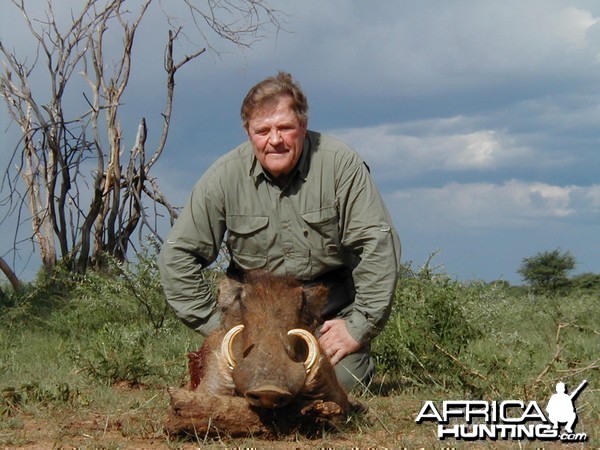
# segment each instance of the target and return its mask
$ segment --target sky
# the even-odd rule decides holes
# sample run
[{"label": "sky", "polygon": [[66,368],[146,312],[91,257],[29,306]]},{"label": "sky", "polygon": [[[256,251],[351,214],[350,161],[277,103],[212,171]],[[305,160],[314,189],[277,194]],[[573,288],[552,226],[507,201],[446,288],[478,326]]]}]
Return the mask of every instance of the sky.
[{"label": "sky", "polygon": [[[270,3],[284,13],[282,28],[243,50],[208,34],[213,49],[178,71],[173,122],[168,143],[154,174],[172,204],[183,205],[193,185],[212,162],[246,138],[239,120],[240,103],[251,85],[281,70],[289,71],[300,83],[309,98],[309,128],[341,138],[365,159],[389,209],[402,242],[402,260],[417,270],[434,254],[431,265],[458,280],[506,280],[513,284],[523,283],[517,271],[524,258],[555,249],[572,252],[578,264],[572,275],[588,272],[600,273],[600,7],[598,0],[410,1],[404,0],[283,0]],[[162,64],[165,32],[160,9],[154,3],[136,41],[133,75],[125,100],[126,112],[122,117],[125,142],[134,140],[137,123],[143,115],[149,126],[150,141],[159,137],[164,94]],[[0,20],[0,38],[24,54],[34,55],[24,29],[13,9],[3,4]],[[1,104],[0,125],[4,137],[0,168],[5,169],[7,148],[14,146],[15,133]],[[28,258],[25,244],[16,263],[24,274],[40,266],[37,257]],[[9,259],[13,245],[12,233],[0,230],[0,253]],[[53,1],[66,19],[75,1]],[[175,50],[183,53],[192,49],[193,35],[188,43]],[[183,23],[190,18],[181,10],[178,18]]]}]

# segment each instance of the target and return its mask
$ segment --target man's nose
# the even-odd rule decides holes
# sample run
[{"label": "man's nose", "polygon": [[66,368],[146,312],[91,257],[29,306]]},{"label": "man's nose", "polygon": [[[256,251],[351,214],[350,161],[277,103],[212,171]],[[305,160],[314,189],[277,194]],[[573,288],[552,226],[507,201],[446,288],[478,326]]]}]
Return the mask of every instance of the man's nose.
[{"label": "man's nose", "polygon": [[275,145],[279,144],[282,140],[280,131],[275,128],[270,131],[269,138],[271,145]]}]

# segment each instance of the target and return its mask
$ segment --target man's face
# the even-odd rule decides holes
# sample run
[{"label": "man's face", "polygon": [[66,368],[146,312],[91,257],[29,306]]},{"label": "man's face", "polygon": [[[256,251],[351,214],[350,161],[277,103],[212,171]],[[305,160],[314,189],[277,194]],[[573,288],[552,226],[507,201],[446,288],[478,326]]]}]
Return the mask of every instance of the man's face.
[{"label": "man's face", "polygon": [[247,132],[253,147],[256,158],[264,169],[277,179],[284,179],[295,167],[301,155],[307,127],[306,123],[298,118],[291,107],[292,98],[285,96],[271,101],[255,111],[249,119]]}]

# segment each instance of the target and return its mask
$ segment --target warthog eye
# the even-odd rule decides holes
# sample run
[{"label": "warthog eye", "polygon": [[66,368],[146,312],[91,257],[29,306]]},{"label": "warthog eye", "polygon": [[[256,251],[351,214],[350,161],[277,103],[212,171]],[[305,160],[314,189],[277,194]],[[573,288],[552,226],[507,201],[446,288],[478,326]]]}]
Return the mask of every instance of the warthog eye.
[{"label": "warthog eye", "polygon": [[252,344],[246,348],[243,353],[243,357],[246,358],[248,356],[255,346],[256,345]]},{"label": "warthog eye", "polygon": [[317,340],[314,335],[306,330],[297,328],[288,331],[288,335],[292,336],[296,336],[302,339],[306,344],[308,348],[308,354],[304,362],[305,369],[308,374],[312,369],[315,368],[320,357],[320,348]]}]

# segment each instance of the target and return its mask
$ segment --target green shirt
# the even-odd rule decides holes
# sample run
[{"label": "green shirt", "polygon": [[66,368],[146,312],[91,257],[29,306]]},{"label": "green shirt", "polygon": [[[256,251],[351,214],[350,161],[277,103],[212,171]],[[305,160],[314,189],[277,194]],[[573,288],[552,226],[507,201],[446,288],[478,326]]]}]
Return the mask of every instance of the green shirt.
[{"label": "green shirt", "polygon": [[380,332],[389,315],[400,264],[400,243],[388,212],[364,162],[352,149],[332,137],[309,131],[306,137],[301,157],[287,185],[281,188],[262,168],[255,158],[251,143],[247,141],[216,161],[196,184],[186,205],[170,232],[161,250],[159,261],[162,280],[167,300],[185,324],[205,334],[221,325],[215,301],[201,271],[214,262],[224,238],[234,264],[244,270],[261,269],[307,281],[315,279],[333,270],[347,268],[352,274],[355,292],[354,301],[337,314],[345,319],[349,332],[357,342],[368,343]]}]

